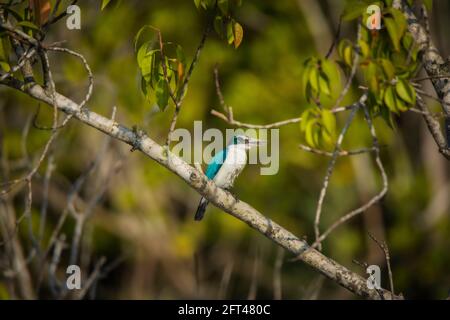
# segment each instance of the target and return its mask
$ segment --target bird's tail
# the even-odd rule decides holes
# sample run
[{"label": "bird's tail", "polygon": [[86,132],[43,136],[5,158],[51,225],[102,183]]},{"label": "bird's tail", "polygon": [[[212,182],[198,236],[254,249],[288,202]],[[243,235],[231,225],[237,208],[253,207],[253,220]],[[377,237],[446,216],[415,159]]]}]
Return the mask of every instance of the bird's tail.
[{"label": "bird's tail", "polygon": [[199,221],[202,220],[203,217],[207,206],[209,202],[208,200],[202,197],[201,199],[194,218],[195,221]]}]

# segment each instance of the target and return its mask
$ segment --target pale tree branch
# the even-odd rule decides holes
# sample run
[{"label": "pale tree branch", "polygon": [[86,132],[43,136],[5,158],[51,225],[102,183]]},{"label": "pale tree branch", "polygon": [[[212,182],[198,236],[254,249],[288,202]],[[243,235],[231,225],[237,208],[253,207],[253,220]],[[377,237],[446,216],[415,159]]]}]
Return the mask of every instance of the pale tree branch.
[{"label": "pale tree branch", "polygon": [[[369,289],[364,278],[341,265],[316,250],[309,247],[307,243],[259,212],[248,204],[236,198],[230,193],[218,187],[200,172],[177,156],[173,154],[146,135],[126,127],[113,120],[91,111],[86,107],[80,109],[79,105],[63,95],[56,93],[53,100],[39,84],[34,84],[24,87],[21,81],[14,79],[9,79],[2,83],[23,92],[36,99],[50,105],[54,101],[59,110],[73,116],[80,121],[114,138],[130,145],[183,179],[186,183],[216,206],[240,220],[246,223],[251,227],[298,257],[307,264],[333,281],[362,297],[373,299],[379,299],[380,297],[376,290]],[[382,290],[383,296],[387,299],[396,298],[388,290]]]},{"label": "pale tree branch", "polygon": [[408,29],[418,46],[419,52],[425,69],[428,75],[431,79],[435,90],[439,98],[442,98],[442,107],[447,116],[450,116],[450,78],[443,76],[449,74],[445,61],[433,43],[427,30],[422,26],[412,10],[403,0],[394,0],[393,5],[396,8],[402,10],[408,22]]},{"label": "pale tree branch", "polygon": [[[425,27],[421,25],[411,8],[403,0],[394,0],[393,6],[402,11],[407,19],[408,25],[408,29],[419,49],[419,56],[426,72],[433,85],[436,93],[439,99],[447,121],[450,117],[450,75],[450,69],[449,62],[444,59],[433,43],[428,28],[428,24],[425,20]],[[438,146],[440,152],[445,157],[450,160],[450,141],[446,142],[441,130],[441,124],[437,121],[426,115],[424,115],[429,130]],[[424,103],[418,101],[419,107],[422,111],[427,111]],[[422,6],[422,11],[425,18],[427,17],[426,10]]]}]

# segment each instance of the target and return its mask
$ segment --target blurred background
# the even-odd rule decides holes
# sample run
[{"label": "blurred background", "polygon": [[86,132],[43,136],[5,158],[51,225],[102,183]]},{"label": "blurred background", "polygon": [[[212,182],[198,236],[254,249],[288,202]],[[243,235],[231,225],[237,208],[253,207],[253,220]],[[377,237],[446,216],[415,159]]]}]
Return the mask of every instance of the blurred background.
[{"label": "blurred background", "polygon": [[[97,131],[73,120],[61,132],[34,180],[31,227],[38,235],[41,212],[46,205],[47,221],[41,240],[46,244],[67,206],[68,197],[78,181],[84,181],[74,203],[76,208],[85,208],[95,203],[82,235],[79,260],[83,272],[90,273],[101,256],[107,258],[104,271],[87,297],[121,299],[235,298],[240,299],[357,299],[354,295],[330,281],[300,262],[294,262],[273,243],[238,220],[210,205],[202,223],[192,221],[200,196],[176,176],[138,152],[131,153],[129,147],[107,139]],[[450,183],[448,162],[439,154],[420,114],[407,112],[397,118],[393,130],[378,118],[375,123],[382,147],[381,155],[389,178],[389,191],[382,201],[338,229],[324,242],[323,253],[365,277],[365,270],[352,260],[380,265],[382,271],[382,286],[389,287],[383,251],[368,237],[368,231],[387,242],[390,249],[396,293],[401,292],[408,298],[445,299],[450,289]],[[212,108],[221,110],[214,86],[214,66],[218,64],[225,101],[233,107],[235,119],[247,123],[264,124],[300,116],[306,106],[300,86],[303,61],[311,55],[325,55],[333,40],[345,1],[284,0],[280,1],[245,1],[235,16],[244,29],[243,43],[236,50],[211,32],[192,77],[177,126],[191,131],[195,120],[203,120],[203,128],[228,129],[227,123],[209,114]],[[64,19],[51,28],[47,42],[66,40],[63,45],[83,54],[93,70],[95,85],[89,108],[108,117],[117,106],[116,120],[128,126],[137,125],[161,144],[165,141],[174,107],[156,113],[140,91],[140,77],[132,40],[145,23],[159,28],[164,39],[181,45],[190,61],[200,40],[206,21],[205,13],[196,9],[193,0],[158,0],[113,2],[100,12],[100,1],[81,1],[81,30],[67,30]],[[309,242],[314,240],[313,224],[317,201],[329,158],[304,152],[298,146],[303,140],[297,123],[280,128],[280,171],[274,176],[260,176],[258,165],[249,165],[235,184],[234,193],[267,216]],[[1,181],[22,177],[40,154],[51,133],[30,125],[38,109],[37,101],[0,86]],[[364,203],[381,189],[381,179],[370,154],[340,158],[332,177],[322,214],[321,229],[325,229],[341,216]],[[72,56],[51,52],[50,59],[57,90],[76,101],[82,101],[87,88],[87,77],[82,65]],[[446,36],[450,3],[444,0],[436,0],[430,17],[433,39],[444,57],[450,54],[450,44]],[[362,116],[358,115],[344,142],[345,150],[371,146],[371,138]],[[21,185],[3,197],[0,215],[11,209],[19,219],[25,208],[26,188]],[[0,299],[12,299],[18,295],[6,266],[6,245],[1,245]],[[17,225],[25,257],[30,252],[29,225],[24,218]],[[70,261],[70,250],[63,249],[56,273],[61,282],[65,279],[65,269]],[[70,213],[61,228],[69,245],[74,236],[75,222]],[[51,126],[52,109],[42,106],[36,120],[40,125]],[[356,23],[343,22],[340,36],[355,39]],[[39,292],[39,298],[52,298],[45,274]],[[38,280],[39,261],[29,258],[31,277]],[[343,100],[343,106],[359,98],[356,87]],[[53,168],[46,195],[45,175],[53,164]],[[429,99],[429,108],[439,112],[439,104]],[[342,127],[345,115],[338,115],[338,126]],[[435,94],[428,83],[426,91]]]}]

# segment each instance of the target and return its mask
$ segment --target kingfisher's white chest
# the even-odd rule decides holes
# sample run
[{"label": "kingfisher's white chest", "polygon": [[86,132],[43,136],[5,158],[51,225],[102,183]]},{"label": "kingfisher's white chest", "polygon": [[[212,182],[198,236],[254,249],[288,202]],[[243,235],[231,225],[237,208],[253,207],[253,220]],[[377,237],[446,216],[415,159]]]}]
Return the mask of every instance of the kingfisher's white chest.
[{"label": "kingfisher's white chest", "polygon": [[214,178],[214,182],[220,187],[223,188],[228,189],[232,187],[236,178],[242,171],[246,165],[247,161],[247,154],[245,148],[242,146],[232,145],[228,146],[226,159],[218,172]]}]

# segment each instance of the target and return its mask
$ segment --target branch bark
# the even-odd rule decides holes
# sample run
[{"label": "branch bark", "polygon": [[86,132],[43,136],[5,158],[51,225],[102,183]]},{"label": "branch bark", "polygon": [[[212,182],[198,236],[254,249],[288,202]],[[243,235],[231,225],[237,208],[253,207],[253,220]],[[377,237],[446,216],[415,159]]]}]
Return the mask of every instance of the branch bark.
[{"label": "branch bark", "polygon": [[[403,0],[395,0],[393,4],[394,8],[401,10],[407,19],[408,25],[408,29],[419,49],[419,53],[425,70],[434,87],[435,91],[441,102],[445,117],[450,120],[450,68],[448,60],[444,60],[435,46],[427,29],[422,26],[409,6]],[[424,118],[437,145],[441,154],[450,161],[450,142],[446,142],[440,126],[439,121],[435,120],[431,117],[424,114]],[[423,101],[418,101],[419,108],[423,111],[427,111]]]},{"label": "branch bark", "polygon": [[232,194],[216,186],[213,182],[208,180],[202,173],[154,141],[145,134],[128,128],[113,120],[91,111],[86,107],[80,109],[78,104],[59,93],[55,93],[54,99],[46,93],[43,87],[35,83],[24,86],[23,82],[15,79],[10,79],[2,83],[21,91],[30,96],[51,106],[55,103],[56,107],[67,114],[72,115],[80,121],[114,138],[130,145],[180,177],[190,186],[216,206],[240,220],[246,223],[251,227],[296,256],[310,266],[343,287],[364,298],[373,299],[399,299],[399,296],[392,295],[390,291],[382,289],[377,291],[369,289],[366,284],[367,280],[314,249],[310,248],[308,244],[255,209],[248,204],[235,198]]}]

